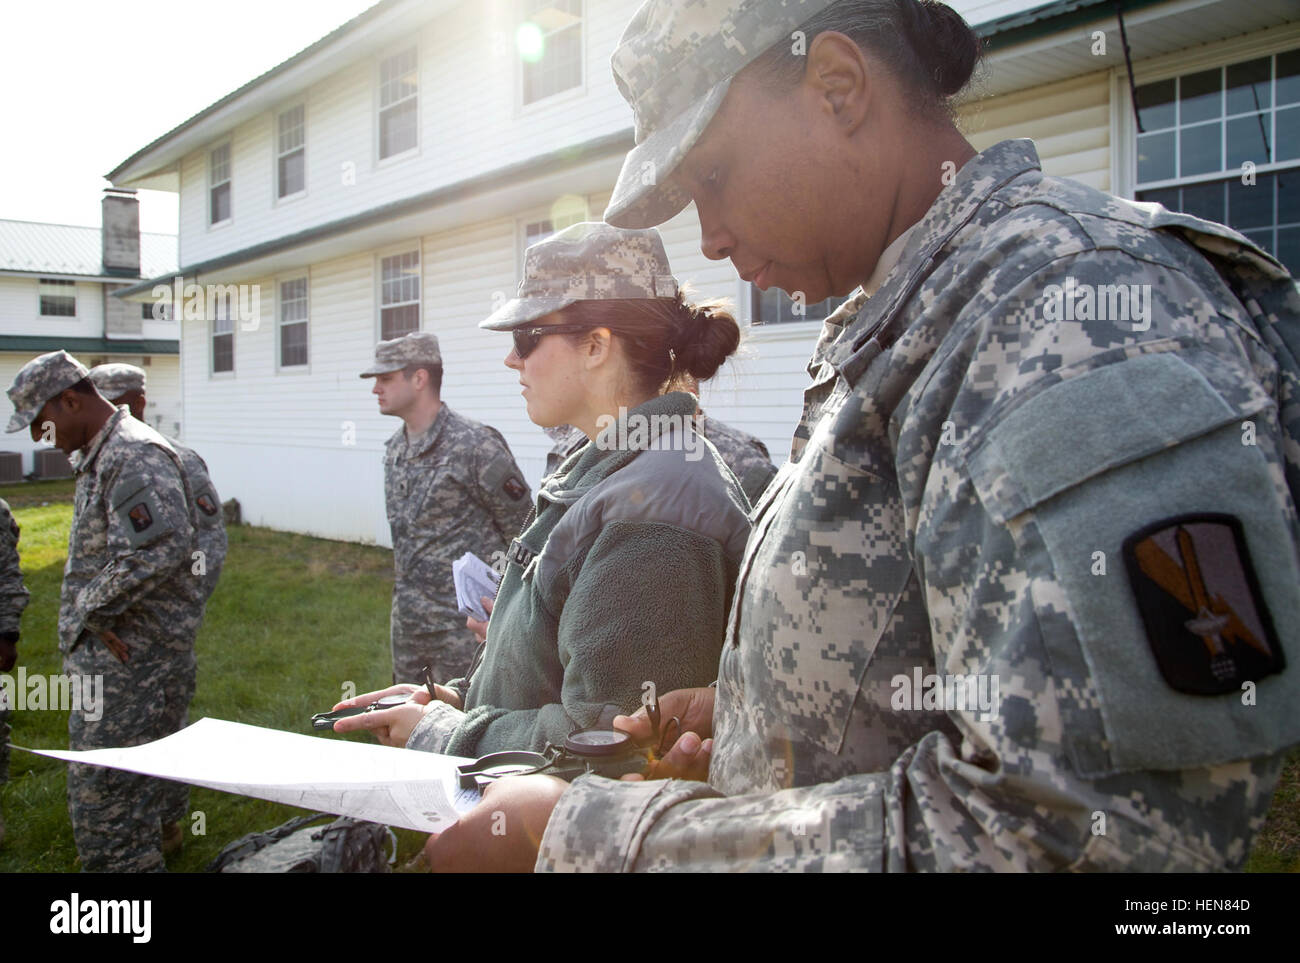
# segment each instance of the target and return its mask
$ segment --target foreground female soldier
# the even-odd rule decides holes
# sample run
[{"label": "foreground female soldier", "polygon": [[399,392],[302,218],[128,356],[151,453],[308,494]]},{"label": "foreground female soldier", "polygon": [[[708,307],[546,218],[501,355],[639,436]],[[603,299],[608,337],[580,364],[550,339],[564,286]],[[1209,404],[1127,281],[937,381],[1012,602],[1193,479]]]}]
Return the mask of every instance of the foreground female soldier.
[{"label": "foreground female soldier", "polygon": [[[613,58],[616,79],[636,112],[637,138],[605,216],[620,226],[660,223],[694,200],[707,256],[731,259],[743,278],[817,299],[879,288],[836,313],[816,349],[794,454],[757,507],[715,689],[672,694],[663,705],[715,740],[707,782],[514,779],[493,787],[483,804],[427,847],[440,868],[1003,870],[1240,868],[1261,825],[1286,746],[1300,740],[1300,635],[1296,513],[1290,492],[1300,490],[1297,289],[1278,264],[1229,229],[1043,176],[1031,141],[1005,141],[977,155],[953,127],[945,103],[967,83],[978,41],[947,6],[904,0],[651,0],[635,16]],[[673,758],[699,777],[704,748],[684,735]],[[493,813],[526,830],[492,838]]]}]

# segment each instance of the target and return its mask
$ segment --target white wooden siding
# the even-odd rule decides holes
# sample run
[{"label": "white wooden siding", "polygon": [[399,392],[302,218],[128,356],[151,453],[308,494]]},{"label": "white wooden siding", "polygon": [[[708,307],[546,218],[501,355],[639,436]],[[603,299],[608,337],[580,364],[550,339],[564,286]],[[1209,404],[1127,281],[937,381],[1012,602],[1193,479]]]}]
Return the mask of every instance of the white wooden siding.
[{"label": "white wooden siding", "polygon": [[[468,3],[426,24],[412,39],[419,49],[419,150],[380,163],[376,158],[376,85],[379,59],[403,47],[402,43],[383,48],[375,56],[345,64],[331,77],[277,108],[306,104],[306,193],[278,203],[274,191],[274,110],[238,126],[231,134],[231,221],[212,228],[207,223],[208,150],[224,141],[226,134],[183,159],[180,174],[180,264],[185,266],[354,214],[630,127],[631,113],[613,85],[608,57],[639,0],[588,0],[583,27],[585,68],[584,87],[520,108],[517,70],[507,68],[513,49],[515,3]],[[355,164],[355,184],[344,183],[343,164]]]},{"label": "white wooden siding", "polygon": [[76,317],[47,317],[40,314],[39,277],[0,276],[0,334],[17,335],[46,335],[52,337],[103,337],[104,330],[102,285],[94,282],[75,282],[76,302]]},{"label": "white wooden siding", "polygon": [[1045,173],[1071,178],[1101,190],[1111,190],[1111,157],[1109,71],[1100,72],[976,102],[963,107],[959,113],[959,124],[976,150],[983,150],[1004,139],[1026,137],[1034,139]]}]

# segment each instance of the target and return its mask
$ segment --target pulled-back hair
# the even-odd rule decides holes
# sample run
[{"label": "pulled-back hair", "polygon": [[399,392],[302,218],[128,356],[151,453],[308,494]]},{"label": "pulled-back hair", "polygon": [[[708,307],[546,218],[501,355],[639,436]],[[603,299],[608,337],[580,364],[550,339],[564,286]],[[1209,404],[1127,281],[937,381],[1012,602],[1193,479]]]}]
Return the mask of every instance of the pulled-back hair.
[{"label": "pulled-back hair", "polygon": [[[820,32],[843,33],[886,66],[912,96],[916,97],[922,113],[939,118],[952,119],[951,99],[968,84],[982,54],[982,42],[961,17],[946,4],[932,0],[840,0],[799,27],[808,46]],[[803,77],[807,60],[786,38],[755,59],[754,67],[763,83],[782,91],[795,86]]]},{"label": "pulled-back hair", "polygon": [[[691,302],[689,289],[684,289],[674,298],[589,300],[578,301],[559,312],[561,323],[606,327],[620,340],[638,391],[654,393],[690,388],[690,377],[702,382],[713,377],[721,366],[740,346],[740,329],[725,298]],[[568,335],[576,343],[582,341],[582,334]]]}]

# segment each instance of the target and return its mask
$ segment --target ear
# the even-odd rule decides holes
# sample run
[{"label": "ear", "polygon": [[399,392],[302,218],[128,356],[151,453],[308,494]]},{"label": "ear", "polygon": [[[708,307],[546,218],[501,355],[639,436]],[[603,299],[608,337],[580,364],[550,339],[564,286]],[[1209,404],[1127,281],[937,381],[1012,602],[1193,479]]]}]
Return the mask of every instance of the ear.
[{"label": "ear", "polygon": [[589,369],[597,367],[608,362],[612,356],[613,346],[612,332],[607,328],[596,328],[588,332],[582,344],[586,366]]},{"label": "ear", "polygon": [[71,389],[66,389],[57,396],[61,410],[73,414],[79,414],[83,408],[83,396]]},{"label": "ear", "polygon": [[838,32],[828,31],[817,35],[809,46],[803,84],[804,88],[815,97],[819,108],[827,113],[847,133],[851,133],[864,122],[874,88],[874,62],[869,63],[867,56],[852,39]]}]

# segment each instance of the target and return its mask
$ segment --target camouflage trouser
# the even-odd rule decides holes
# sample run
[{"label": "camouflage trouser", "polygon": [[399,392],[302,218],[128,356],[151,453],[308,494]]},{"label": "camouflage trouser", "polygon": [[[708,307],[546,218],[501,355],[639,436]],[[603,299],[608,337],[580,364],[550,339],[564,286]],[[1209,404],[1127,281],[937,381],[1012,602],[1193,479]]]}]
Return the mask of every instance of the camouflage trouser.
[{"label": "camouflage trouser", "polygon": [[0,787],[8,781],[9,751],[9,741],[11,730],[10,724],[11,710],[7,708],[0,708]]},{"label": "camouflage trouser", "polygon": [[[123,771],[87,765],[68,764],[68,805],[74,836],[84,872],[143,872],[164,870],[161,846],[161,821],[183,817],[188,793],[187,787]],[[169,735],[184,718],[194,686],[194,653],[133,651],[127,664],[120,663],[97,639],[84,642],[64,659],[64,673],[103,677],[102,717],[91,722],[83,711],[69,713],[69,748],[76,750],[139,745]]]},{"label": "camouflage trouser", "polygon": [[394,682],[424,682],[422,667],[430,665],[435,682],[444,682],[464,674],[472,661],[478,641],[466,626],[466,616],[457,611],[453,601],[432,602],[426,597],[407,599],[395,593],[392,607],[391,636]]}]

